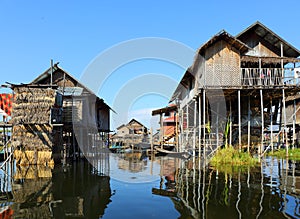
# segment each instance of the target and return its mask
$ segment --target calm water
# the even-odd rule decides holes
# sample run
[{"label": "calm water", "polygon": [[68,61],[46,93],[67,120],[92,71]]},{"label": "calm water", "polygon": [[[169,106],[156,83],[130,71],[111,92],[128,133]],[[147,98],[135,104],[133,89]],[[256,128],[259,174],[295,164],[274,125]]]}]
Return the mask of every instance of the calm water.
[{"label": "calm water", "polygon": [[300,164],[293,161],[273,159],[271,158],[265,159],[259,167],[251,168],[234,169],[230,167],[224,167],[218,170],[208,167],[198,159],[182,160],[178,158],[166,157],[149,158],[140,153],[130,153],[126,154],[107,154],[100,160],[90,160],[94,167],[87,162],[76,163],[66,166],[58,166],[53,169],[42,167],[17,168],[13,171],[7,168],[7,174],[1,173],[1,205],[5,207],[7,214],[12,214],[12,218],[219,218],[300,218],[299,198],[300,190]]}]

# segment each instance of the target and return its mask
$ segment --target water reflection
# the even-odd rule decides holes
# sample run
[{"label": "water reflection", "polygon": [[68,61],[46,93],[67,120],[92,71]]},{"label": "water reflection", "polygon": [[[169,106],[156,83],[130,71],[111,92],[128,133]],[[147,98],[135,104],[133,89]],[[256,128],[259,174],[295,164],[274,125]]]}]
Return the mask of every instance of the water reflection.
[{"label": "water reflection", "polygon": [[252,168],[251,167],[238,169],[224,166],[220,169],[210,168],[202,168],[201,160],[194,161],[179,161],[179,164],[174,161],[164,161],[162,168],[169,168],[173,165],[174,172],[171,174],[175,181],[170,179],[170,173],[161,175],[165,179],[165,184],[160,183],[159,187],[151,189],[153,193],[158,195],[169,196],[174,203],[174,207],[180,212],[182,218],[265,218],[300,217],[299,204],[299,195],[300,183],[297,169],[298,163],[294,161],[284,160],[280,160],[272,158],[267,158],[260,167]]},{"label": "water reflection", "polygon": [[83,218],[98,218],[104,214],[104,211],[110,201],[111,194],[110,183],[110,178],[107,176],[99,176],[92,173],[93,167],[86,162],[82,162],[66,167],[59,167],[53,170],[46,167],[37,166],[21,167],[17,169],[12,186],[13,190],[13,203],[11,207],[14,212],[14,218],[72,218],[76,217]]},{"label": "water reflection", "polygon": [[299,198],[300,186],[300,162],[283,159],[278,159],[270,157],[263,160],[260,166],[235,168],[228,166],[224,166],[216,168],[210,167],[200,159],[193,158],[188,160],[171,157],[147,157],[145,153],[130,152],[122,154],[106,154],[101,159],[95,158],[92,161],[96,169],[87,162],[74,163],[68,166],[59,166],[52,169],[42,166],[19,167],[14,170],[13,178],[8,178],[9,174],[1,176],[1,188],[6,189],[6,193],[1,189],[1,195],[0,209],[6,205],[7,214],[14,218],[98,218],[102,217],[113,218],[159,218],[163,217],[202,218],[300,218]]}]

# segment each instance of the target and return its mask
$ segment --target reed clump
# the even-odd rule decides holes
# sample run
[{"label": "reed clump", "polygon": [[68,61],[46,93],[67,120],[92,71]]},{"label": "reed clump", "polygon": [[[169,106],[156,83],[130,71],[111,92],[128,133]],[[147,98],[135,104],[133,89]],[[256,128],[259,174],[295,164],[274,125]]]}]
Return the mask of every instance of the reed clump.
[{"label": "reed clump", "polygon": [[214,166],[222,164],[241,165],[255,165],[258,163],[258,159],[255,158],[250,155],[249,153],[245,152],[240,152],[232,147],[233,146],[228,146],[228,147],[218,150],[212,159],[211,158],[210,164]]},{"label": "reed clump", "polygon": [[294,160],[300,160],[300,148],[295,148],[293,149],[289,149],[288,151],[288,155],[287,157],[286,150],[287,149],[283,149],[277,150],[273,152],[269,152],[268,151],[267,156],[274,156],[280,158],[288,158]]}]

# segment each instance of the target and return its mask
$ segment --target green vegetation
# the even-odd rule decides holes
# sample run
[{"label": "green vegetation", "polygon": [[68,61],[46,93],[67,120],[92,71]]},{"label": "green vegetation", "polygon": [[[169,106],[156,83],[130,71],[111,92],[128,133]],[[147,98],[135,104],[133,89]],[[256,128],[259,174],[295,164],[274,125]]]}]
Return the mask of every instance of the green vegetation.
[{"label": "green vegetation", "polygon": [[240,151],[234,149],[232,146],[228,146],[228,147],[218,150],[215,155],[211,160],[210,164],[214,166],[217,166],[225,164],[238,165],[236,166],[245,165],[255,166],[258,162],[258,160],[254,158],[249,154],[246,152],[238,152]]},{"label": "green vegetation", "polygon": [[[288,154],[288,158],[294,160],[300,160],[300,149],[298,148],[294,148],[296,149],[289,149]],[[280,158],[287,158],[286,153],[286,149],[282,149],[275,151],[272,153],[273,152],[268,152],[267,155],[270,156],[274,156]]]}]

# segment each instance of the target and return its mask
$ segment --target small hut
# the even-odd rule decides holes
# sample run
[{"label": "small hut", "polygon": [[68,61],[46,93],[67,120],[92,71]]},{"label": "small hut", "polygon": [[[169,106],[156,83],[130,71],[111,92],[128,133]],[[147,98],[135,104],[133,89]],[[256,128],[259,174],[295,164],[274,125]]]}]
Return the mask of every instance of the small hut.
[{"label": "small hut", "polygon": [[15,95],[13,106],[12,122],[13,126],[13,144],[17,149],[14,156],[19,164],[44,164],[53,163],[52,158],[56,162],[65,161],[69,158],[76,159],[85,156],[89,156],[91,152],[95,154],[97,149],[106,147],[109,140],[110,124],[110,112],[111,108],[100,98],[85,86],[56,64],[52,66],[40,75],[29,84],[11,85]]}]

